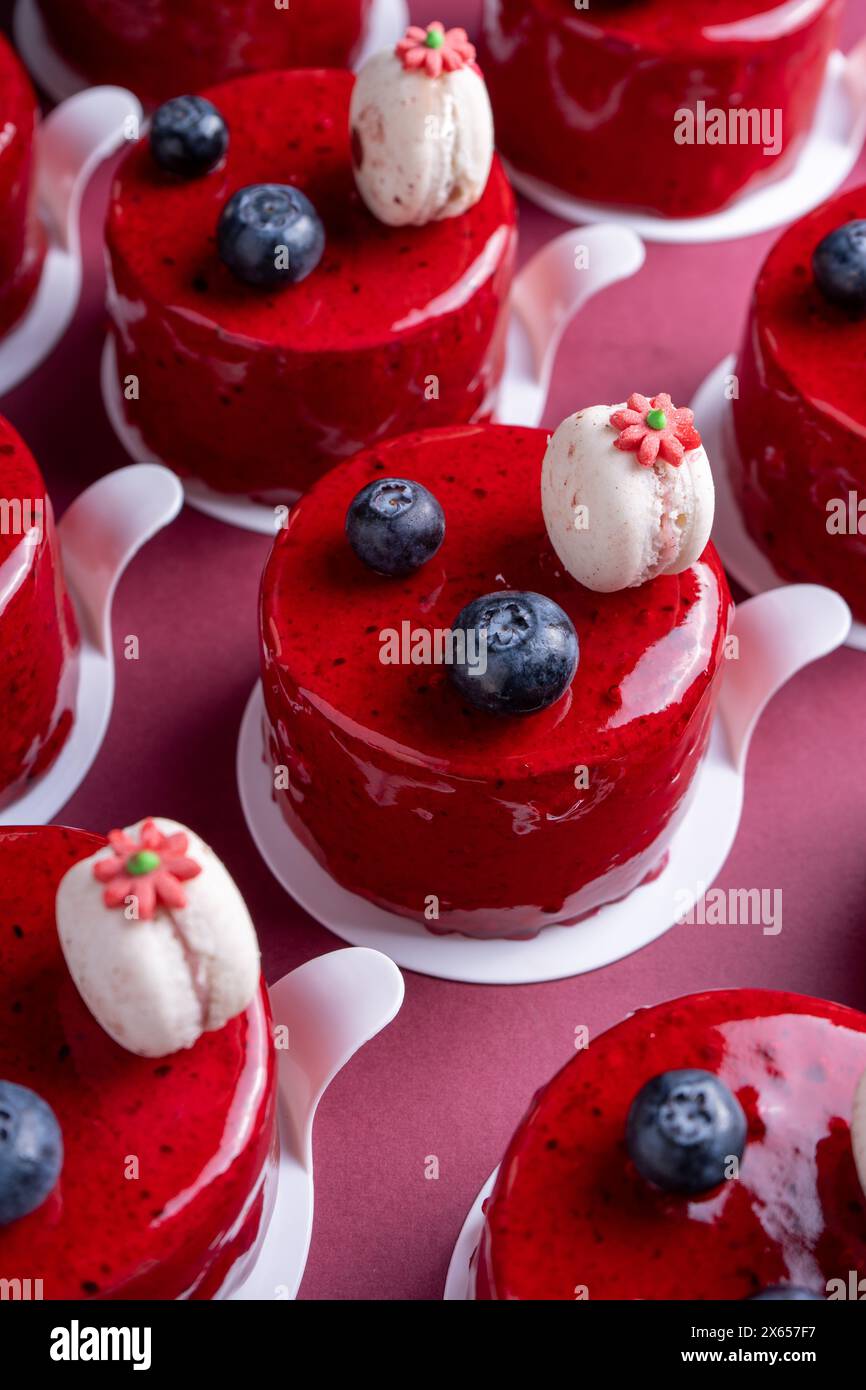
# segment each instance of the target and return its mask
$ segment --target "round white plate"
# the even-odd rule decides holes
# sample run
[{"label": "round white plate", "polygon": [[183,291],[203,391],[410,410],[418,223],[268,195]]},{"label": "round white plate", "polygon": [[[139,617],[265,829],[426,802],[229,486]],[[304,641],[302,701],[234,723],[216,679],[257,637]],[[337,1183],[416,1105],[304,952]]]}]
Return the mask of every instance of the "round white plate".
[{"label": "round white plate", "polygon": [[[35,0],[17,0],[13,21],[15,43],[37,85],[55,102],[62,101],[85,89],[88,85],[85,79],[58,54],[50,41]],[[370,54],[397,41],[403,34],[409,21],[406,0],[375,0],[367,38],[355,66],[359,66]]]},{"label": "round white plate", "polygon": [[[730,354],[711,372],[699,388],[692,402],[707,452],[713,462],[716,493],[716,506],[713,530],[713,540],[728,571],[747,592],[755,594],[782,587],[790,583],[776,572],[769,559],[753,540],[746,529],[730,481],[729,462],[738,446],[734,432],[732,403],[726,396],[726,380],[735,372],[736,358]],[[854,621],[845,645],[866,652],[866,624]]]},{"label": "round white plate", "polygon": [[[645,261],[645,248],[639,238],[626,227],[600,225],[567,231],[544,246],[522,269],[514,281],[505,368],[499,390],[495,419],[504,423],[537,426],[542,418],[558,346],[569,323],[588,300],[612,284],[635,274]],[[246,496],[217,493],[199,480],[185,479],[184,487],[187,504],[225,523],[273,537],[285,521],[285,511],[297,498],[297,492],[287,492],[279,510],[274,502],[266,505]],[[101,387],[106,414],[121,444],[132,459],[145,463],[153,458],[139,432],[126,420],[119,383],[114,342],[110,334],[105,343],[101,366]]]},{"label": "round white plate", "polygon": [[336,950],[304,964],[269,989],[275,1026],[285,1025],[290,1047],[278,1050],[280,1150],[274,1207],[252,1269],[243,1276],[243,1284],[227,1295],[233,1299],[262,1301],[294,1299],[304,1273],[312,1233],[314,1206],[312,1130],[317,1107],[329,1083],[359,1049],[393,1020],[402,1005],[404,990],[402,976],[390,959],[371,950]]},{"label": "round white plate", "polygon": [[83,782],[103,743],[113,707],[115,671],[110,615],[117,584],[139,549],[179,513],[184,498],[176,476],[157,465],[133,465],[97,481],[72,504],[57,526],[64,574],[75,608],[81,636],[79,679],[72,730],[55,761],[15,801],[0,810],[0,826],[49,824]]},{"label": "round white plate", "polygon": [[741,815],[745,761],[751,734],[767,701],[798,669],[844,642],[851,616],[840,597],[815,585],[789,586],[745,603],[737,610],[734,631],[739,646],[737,659],[728,660],[719,697],[719,709],[706,756],[690,793],[690,805],[670,845],[667,866],[657,878],[575,926],[547,926],[533,940],[474,939],[458,935],[434,936],[421,924],[385,910],[342,888],[289,829],[273,797],[272,771],[264,756],[264,706],[260,683],[254,687],[242,721],[237,753],[237,773],[241,803],[252,837],[273,875],[307,912],[344,940],[383,951],[404,968],[441,978],[474,983],[521,984],[570,977],[603,967],[642,948],[669,930],[685,914],[717,876],[734,840]]},{"label": "round white plate", "polygon": [[22,319],[0,339],[0,395],[10,391],[39,366],[63,335],[74,314],[80,294],[82,271],[79,219],[82,198],[93,171],[137,129],[142,110],[135,97],[118,87],[96,87],[62,104],[46,118],[37,131],[36,174],[38,210],[47,230],[48,248],[40,281],[35,295]]},{"label": "round white plate", "polygon": [[838,51],[831,54],[814,124],[794,166],[783,177],[745,194],[720,212],[693,218],[666,218],[659,215],[619,209],[570,197],[540,180],[509,166],[508,173],[515,187],[537,205],[569,222],[606,222],[629,226],[647,241],[674,243],[705,243],[749,236],[792,222],[831,196],[842,184],[856,164],[866,136],[866,40],[846,56]]},{"label": "round white plate", "polygon": [[498,1166],[484,1184],[466,1218],[455,1246],[449,1266],[443,1297],[444,1301],[475,1301],[472,1280],[471,1263],[482,1235],[484,1220],[483,1204],[492,1193],[499,1171]]}]

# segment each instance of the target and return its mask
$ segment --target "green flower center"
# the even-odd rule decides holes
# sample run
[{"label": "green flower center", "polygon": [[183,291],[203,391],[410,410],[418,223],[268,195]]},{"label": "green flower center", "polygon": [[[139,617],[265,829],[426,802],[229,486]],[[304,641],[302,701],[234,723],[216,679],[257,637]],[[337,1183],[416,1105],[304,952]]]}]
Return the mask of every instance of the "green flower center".
[{"label": "green flower center", "polygon": [[425,46],[432,49],[438,49],[444,46],[444,34],[438,30],[429,30],[426,36]]},{"label": "green flower center", "polygon": [[126,869],[129,874],[135,876],[140,876],[153,871],[159,867],[161,861],[159,855],[149,850],[142,850],[130,856],[126,863]]},{"label": "green flower center", "polygon": [[646,419],[647,425],[651,428],[659,431],[664,430],[667,426],[667,420],[664,411],[657,409],[653,409],[648,412]]}]

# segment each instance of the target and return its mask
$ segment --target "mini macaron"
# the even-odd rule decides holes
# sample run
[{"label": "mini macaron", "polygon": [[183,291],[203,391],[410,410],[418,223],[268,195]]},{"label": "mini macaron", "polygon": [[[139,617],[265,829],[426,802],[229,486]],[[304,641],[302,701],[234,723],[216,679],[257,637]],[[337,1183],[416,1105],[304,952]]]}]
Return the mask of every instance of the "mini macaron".
[{"label": "mini macaron", "polygon": [[260,985],[260,956],[255,930],[244,901],[230,874],[210,848],[192,831],[172,820],[148,819],[109,835],[109,846],[70,868],[59,884],[55,906],[59,940],[69,971],[83,1000],[99,1024],[119,1045],[141,1057],[161,1057],[192,1046],[205,1032],[217,1030],[248,1007]]},{"label": "mini macaron", "polygon": [[390,226],[421,225],[462,214],[478,202],[486,189],[492,163],[494,144],[492,110],[484,81],[474,64],[475,50],[463,29],[446,30],[440,22],[423,29],[413,25],[395,49],[376,53],[359,71],[350,103],[350,124],[355,180],[363,201],[378,220]]},{"label": "mini macaron", "polygon": [[690,410],[676,408],[664,393],[650,399],[635,393],[625,405],[588,407],[565,419],[550,440],[542,466],[541,496],[544,519],[553,548],[570,576],[595,592],[612,592],[639,586],[661,575],[681,574],[700,557],[710,537],[714,512],[714,488],[711,468]]}]

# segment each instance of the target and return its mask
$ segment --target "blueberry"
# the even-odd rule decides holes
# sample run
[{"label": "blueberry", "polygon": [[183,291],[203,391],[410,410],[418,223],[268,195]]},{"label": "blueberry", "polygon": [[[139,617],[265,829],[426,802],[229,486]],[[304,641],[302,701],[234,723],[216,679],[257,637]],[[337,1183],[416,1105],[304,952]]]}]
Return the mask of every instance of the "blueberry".
[{"label": "blueberry", "polygon": [[750,1301],[825,1301],[825,1295],[803,1287],[795,1286],[771,1286],[752,1296]]},{"label": "blueberry", "polygon": [[628,1153],[641,1175],[665,1191],[696,1195],[714,1189],[728,1177],[727,1167],[731,1157],[741,1158],[745,1149],[747,1130],[746,1117],[737,1099],[716,1075],[702,1070],[690,1069],[665,1072],[646,1083],[635,1098],[628,1115],[626,1137]]},{"label": "blueberry", "polygon": [[360,559],[374,571],[387,576],[405,575],[417,569],[434,556],[443,542],[445,531],[445,518],[440,502],[418,482],[397,478],[380,478],[368,484],[355,496],[348,510],[345,524],[348,540]]},{"label": "blueberry", "polygon": [[52,1109],[41,1097],[25,1087],[6,1081],[0,1081],[0,1227],[24,1216],[39,1207],[55,1186],[62,1168],[63,1148],[60,1127]]},{"label": "blueberry", "polygon": [[166,102],[155,111],[150,125],[150,148],[153,159],[163,169],[184,178],[196,178],[214,169],[224,157],[229,144],[229,132],[222,115],[210,101],[198,96],[181,96]]},{"label": "blueberry", "polygon": [[453,632],[466,632],[466,660],[449,666],[449,674],[460,694],[474,706],[485,711],[506,714],[528,714],[542,710],[557,701],[570,686],[577,668],[579,653],[577,634],[567,614],[549,598],[538,593],[505,590],[480,597],[464,607],[452,625]]},{"label": "blueberry", "polygon": [[857,313],[866,312],[866,220],[853,220],[827,235],[818,245],[813,254],[812,262],[814,277],[823,295],[832,302]]},{"label": "blueberry", "polygon": [[293,186],[277,184],[258,184],[242,188],[231,197],[221,212],[217,229],[218,248],[221,259],[237,277],[250,284],[261,286],[275,286],[299,282],[308,276],[320,262],[325,246],[324,229],[315,208],[303,192]]}]

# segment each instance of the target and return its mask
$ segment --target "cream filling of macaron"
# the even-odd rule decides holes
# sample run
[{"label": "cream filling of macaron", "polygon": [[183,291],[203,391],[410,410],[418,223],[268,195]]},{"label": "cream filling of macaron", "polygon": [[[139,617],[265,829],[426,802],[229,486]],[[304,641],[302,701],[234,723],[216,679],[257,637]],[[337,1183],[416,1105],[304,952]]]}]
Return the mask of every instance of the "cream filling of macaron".
[{"label": "cream filling of macaron", "polygon": [[650,579],[664,574],[677,563],[684,546],[687,542],[690,528],[695,516],[695,502],[693,481],[687,461],[679,467],[673,467],[659,460],[654,466],[660,510],[658,527],[653,544],[654,554],[653,559],[644,578]]}]

